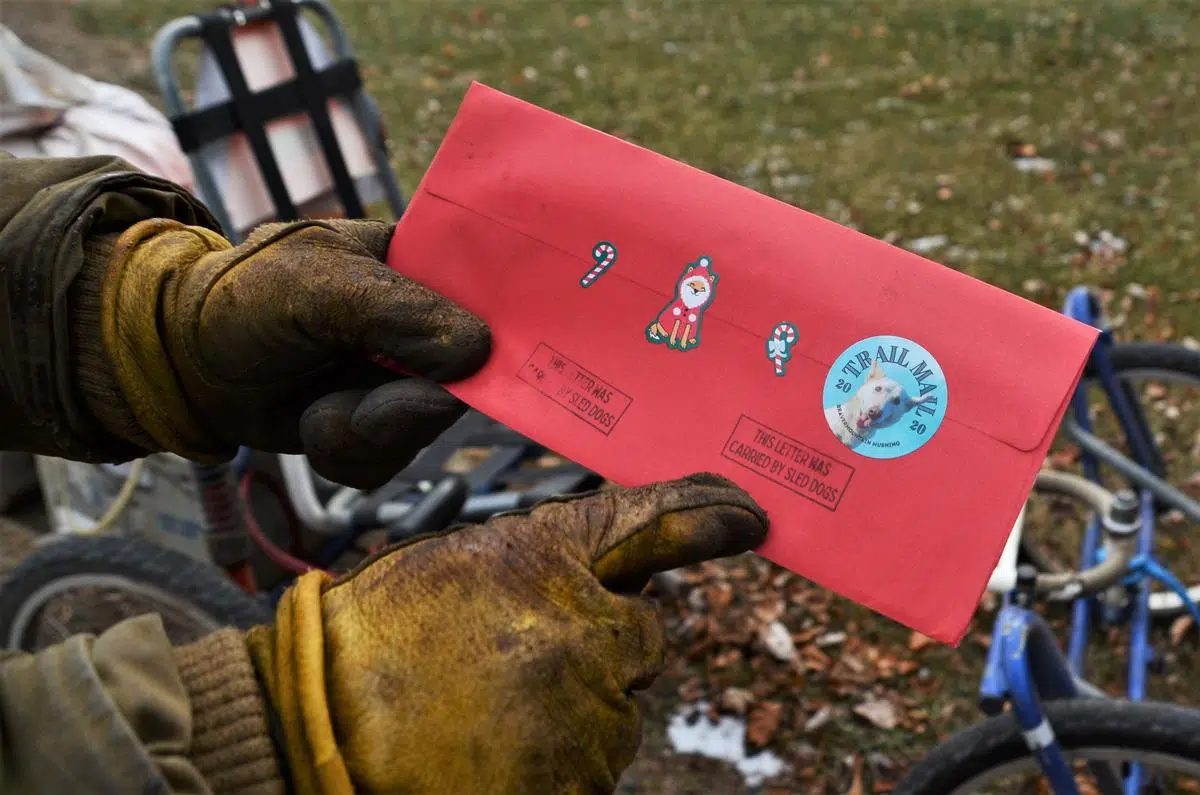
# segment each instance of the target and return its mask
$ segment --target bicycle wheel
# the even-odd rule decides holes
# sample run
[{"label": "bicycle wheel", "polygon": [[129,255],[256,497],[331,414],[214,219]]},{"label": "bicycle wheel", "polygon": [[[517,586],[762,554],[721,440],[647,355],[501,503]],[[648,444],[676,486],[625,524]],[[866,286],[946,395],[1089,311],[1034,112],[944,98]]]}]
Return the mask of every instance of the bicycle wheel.
[{"label": "bicycle wheel", "polygon": [[[1200,781],[1200,711],[1162,703],[1080,699],[1044,703],[1044,714],[1077,775],[1081,793],[1097,792],[1089,776],[1086,762],[1109,763],[1119,775],[1128,763],[1142,763],[1146,784],[1138,795],[1197,791]],[[893,791],[893,795],[965,795],[969,793],[1014,795],[1042,793],[1040,770],[1012,713],[991,718],[949,737],[912,768]]]},{"label": "bicycle wheel", "polygon": [[[1200,470],[1200,351],[1169,343],[1117,343],[1110,350],[1109,359],[1131,404],[1152,431],[1158,455],[1150,469],[1179,488]],[[1028,534],[1022,539],[1022,558],[1043,570],[1073,569],[1078,549],[1062,537],[1030,538]],[[1106,439],[1120,438],[1121,434],[1107,399],[1091,400],[1095,433]],[[1183,602],[1175,593],[1155,590],[1150,597],[1150,612],[1157,618],[1171,617],[1183,612]],[[1163,556],[1184,581],[1200,582],[1200,560],[1172,560],[1169,552]],[[1084,374],[1084,384],[1095,385],[1095,375],[1090,363]],[[1193,600],[1200,601],[1200,584],[1189,586],[1189,593]],[[1099,397],[1102,393],[1091,389],[1089,396]],[[1114,479],[1106,486],[1117,487],[1120,481]]]},{"label": "bicycle wheel", "polygon": [[80,632],[97,633],[128,617],[153,612],[161,615],[172,643],[187,643],[222,627],[247,628],[272,621],[272,614],[266,602],[238,588],[217,569],[185,555],[138,538],[119,536],[71,536],[51,542],[30,554],[6,575],[0,589],[0,643],[9,650],[36,651]]}]

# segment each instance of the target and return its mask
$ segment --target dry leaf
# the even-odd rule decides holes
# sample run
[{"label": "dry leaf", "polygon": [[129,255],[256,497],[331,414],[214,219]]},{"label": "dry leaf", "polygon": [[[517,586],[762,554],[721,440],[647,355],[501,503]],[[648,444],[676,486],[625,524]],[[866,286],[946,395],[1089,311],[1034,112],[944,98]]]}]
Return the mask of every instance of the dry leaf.
[{"label": "dry leaf", "polygon": [[807,644],[824,631],[822,627],[814,627],[792,635],[793,639],[796,644],[802,646]]},{"label": "dry leaf", "polygon": [[1010,141],[1007,146],[1009,156],[1015,158],[1022,158],[1035,157],[1038,152],[1036,145],[1021,141]]},{"label": "dry leaf", "polygon": [[795,658],[797,651],[789,631],[779,620],[770,623],[760,630],[759,637],[761,643],[773,657],[781,662],[788,662]]},{"label": "dry leaf", "polygon": [[847,632],[838,631],[825,633],[816,639],[817,646],[822,647],[839,645],[847,640]]},{"label": "dry leaf", "polygon": [[866,666],[857,656],[849,654],[843,654],[839,661],[854,674],[861,674],[866,670]]},{"label": "dry leaf", "polygon": [[910,636],[908,644],[908,648],[912,651],[916,652],[936,643],[935,640],[913,630]]},{"label": "dry leaf", "polygon": [[730,687],[723,692],[721,698],[721,707],[740,716],[745,715],[749,705],[753,703],[755,699],[754,694],[750,691],[743,688]]},{"label": "dry leaf", "polygon": [[1172,622],[1169,632],[1171,642],[1173,646],[1178,646],[1182,642],[1188,631],[1194,622],[1190,615],[1184,615],[1179,617]]},{"label": "dry leaf", "polygon": [[1054,452],[1048,457],[1054,469],[1068,469],[1079,460],[1081,453],[1081,449],[1073,445],[1065,445],[1063,449]]},{"label": "dry leaf", "polygon": [[862,777],[862,759],[856,755],[853,761],[853,771],[851,783],[846,795],[864,795],[864,789]]},{"label": "dry leaf", "polygon": [[786,606],[783,600],[778,598],[774,598],[762,604],[755,606],[753,610],[755,617],[764,625],[777,621],[785,612]]},{"label": "dry leaf", "polygon": [[678,690],[678,694],[681,700],[687,703],[696,702],[703,694],[703,683],[699,677],[692,677],[681,685]]},{"label": "dry leaf", "polygon": [[828,669],[832,662],[831,658],[815,646],[805,646],[802,650],[802,656],[804,657],[807,669],[814,671],[824,671]]},{"label": "dry leaf", "polygon": [[829,722],[833,713],[832,707],[826,705],[822,707],[808,719],[804,726],[804,732],[809,733],[814,732],[820,729]]},{"label": "dry leaf", "polygon": [[854,707],[853,712],[878,728],[889,730],[893,729],[899,724],[896,709],[891,702],[880,699],[869,699]]},{"label": "dry leaf", "polygon": [[733,594],[733,588],[727,583],[719,583],[715,585],[705,589],[704,594],[711,611],[715,613],[720,613],[729,605],[732,600]]},{"label": "dry leaf", "polygon": [[748,741],[754,746],[761,747],[769,743],[779,727],[784,706],[779,702],[769,701],[757,705],[750,714],[747,723],[746,736]]}]

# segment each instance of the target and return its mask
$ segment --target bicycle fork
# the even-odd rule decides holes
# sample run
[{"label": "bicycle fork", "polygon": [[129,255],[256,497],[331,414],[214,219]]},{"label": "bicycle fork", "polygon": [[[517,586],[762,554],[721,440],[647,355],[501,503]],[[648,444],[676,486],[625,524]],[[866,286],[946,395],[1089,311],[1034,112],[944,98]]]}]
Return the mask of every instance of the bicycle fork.
[{"label": "bicycle fork", "polygon": [[[981,686],[981,705],[986,712],[996,713],[1005,701],[1010,702],[1026,743],[1055,795],[1081,795],[1070,764],[1041,708],[1041,700],[1104,697],[1102,692],[1075,676],[1056,643],[1052,632],[1039,616],[1021,604],[1005,603],[998,615]],[[1120,795],[1123,790],[1121,778],[1108,763],[1092,761],[1087,765],[1103,795]]]}]

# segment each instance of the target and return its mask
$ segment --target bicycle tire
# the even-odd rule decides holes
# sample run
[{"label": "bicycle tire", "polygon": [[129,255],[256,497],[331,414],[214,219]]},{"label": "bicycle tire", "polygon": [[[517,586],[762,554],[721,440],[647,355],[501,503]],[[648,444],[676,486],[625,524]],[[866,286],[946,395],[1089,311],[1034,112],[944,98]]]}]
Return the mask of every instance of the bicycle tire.
[{"label": "bicycle tire", "polygon": [[[1200,771],[1200,710],[1165,703],[1099,699],[1072,699],[1044,703],[1043,712],[1065,753],[1088,751],[1122,751],[1177,759]],[[907,772],[893,791],[893,795],[962,795],[971,783],[1023,760],[1033,760],[1019,725],[1011,712],[984,720],[953,735],[934,749]]]},{"label": "bicycle tire", "polygon": [[[1151,342],[1114,343],[1109,352],[1109,359],[1113,369],[1118,377],[1140,373],[1148,376],[1156,374],[1181,375],[1194,379],[1200,387],[1200,351],[1173,343]],[[1184,611],[1184,604],[1178,595],[1168,591],[1158,591],[1150,594],[1150,613],[1157,618],[1166,618],[1176,616]],[[1200,584],[1188,585],[1188,594],[1193,601],[1200,602]],[[1134,410],[1140,413],[1143,405],[1137,395],[1127,392]],[[1095,379],[1094,369],[1089,360],[1083,376],[1085,380]],[[1166,477],[1165,464],[1159,460],[1154,468],[1160,477]],[[1038,565],[1038,555],[1034,554],[1031,561]]]},{"label": "bicycle tire", "polygon": [[[1187,374],[1200,380],[1200,350],[1194,349],[1175,343],[1149,342],[1114,343],[1109,352],[1110,362],[1117,373],[1134,370],[1163,371]],[[1090,361],[1085,369],[1085,377],[1095,377]]]},{"label": "bicycle tire", "polygon": [[[1109,352],[1109,360],[1115,375],[1128,377],[1136,373],[1147,375],[1159,374],[1182,375],[1196,381],[1200,387],[1200,351],[1172,343],[1146,342],[1114,343]],[[1126,385],[1124,390],[1130,405],[1144,426],[1146,422],[1141,398]],[[1160,477],[1167,478],[1166,466],[1156,448],[1150,470]],[[1095,379],[1094,367],[1089,359],[1083,375],[1083,380],[1090,381]]]},{"label": "bicycle tire", "polygon": [[226,627],[245,629],[272,621],[273,614],[265,601],[241,589],[214,567],[183,554],[139,538],[115,536],[70,536],[50,542],[27,556],[7,574],[0,586],[0,644],[11,650],[34,651],[36,623],[30,623],[29,611],[38,608],[38,600],[68,583],[78,582],[80,588],[99,584],[136,593],[138,598],[158,598],[166,604],[182,604],[198,619],[208,619],[208,630]]}]

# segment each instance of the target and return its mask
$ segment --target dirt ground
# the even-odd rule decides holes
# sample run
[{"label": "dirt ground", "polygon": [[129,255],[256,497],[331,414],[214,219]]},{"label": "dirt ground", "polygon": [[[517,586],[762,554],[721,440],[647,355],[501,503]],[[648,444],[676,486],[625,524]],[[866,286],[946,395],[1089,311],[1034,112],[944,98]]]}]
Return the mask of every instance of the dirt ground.
[{"label": "dirt ground", "polygon": [[[429,160],[467,79],[486,77],[492,84],[888,240],[1057,309],[1072,283],[1099,287],[1123,339],[1195,340],[1200,334],[1195,288],[1197,183],[1200,59],[1200,6],[1185,1],[1063,3],[926,0],[744,4],[659,0],[652,2],[399,2],[335,1],[360,51],[369,87],[385,114],[402,182],[411,187]],[[678,594],[667,600],[668,671],[644,697],[647,720],[642,752],[620,784],[619,793],[860,795],[888,792],[903,770],[949,732],[978,720],[975,698],[996,604],[986,599],[960,648],[945,648],[757,559],[743,558],[688,570]],[[149,68],[147,35],[167,18],[208,4],[151,0],[0,0],[0,20],[41,51],[90,76],[135,88],[157,103]],[[673,751],[666,727],[680,706],[708,702],[713,714],[745,718],[753,750],[769,749],[789,768],[753,787],[729,763]],[[1196,397],[1146,391],[1156,429],[1181,452],[1171,461],[1172,479],[1200,493]],[[1153,636],[1166,664],[1151,680],[1151,697],[1200,706],[1195,630],[1166,623]],[[1082,528],[1077,513],[1057,501],[1039,500],[1031,506],[1030,529],[1062,560],[1073,560]],[[1123,687],[1125,636],[1098,631],[1088,673],[1113,694]],[[1200,578],[1200,563],[1186,522],[1167,516],[1160,549],[1184,577]],[[796,655],[784,662],[767,653],[763,633],[777,622],[790,634]],[[28,535],[0,532],[0,571],[28,549]],[[1059,468],[1075,467],[1078,451],[1059,443],[1052,458]],[[1056,627],[1064,625],[1062,611],[1050,611]]]},{"label": "dirt ground", "polygon": [[74,23],[70,10],[78,3],[67,0],[0,0],[0,23],[15,31],[27,44],[71,68],[92,77],[136,89],[151,99],[157,98],[149,68],[150,61],[147,44],[131,38],[86,32]]}]

